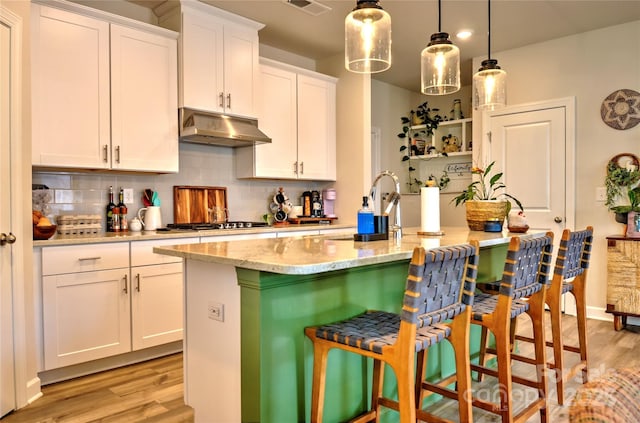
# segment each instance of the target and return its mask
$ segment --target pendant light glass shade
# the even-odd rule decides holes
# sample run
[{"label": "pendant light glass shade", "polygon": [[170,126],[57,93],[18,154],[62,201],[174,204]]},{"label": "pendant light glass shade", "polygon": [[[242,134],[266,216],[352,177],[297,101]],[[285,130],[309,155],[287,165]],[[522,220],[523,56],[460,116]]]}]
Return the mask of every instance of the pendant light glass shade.
[{"label": "pendant light glass shade", "polygon": [[378,0],[358,0],[356,8],[345,18],[345,66],[347,70],[358,73],[375,73],[387,70],[391,65],[391,16],[378,5]]},{"label": "pendant light glass shade", "polygon": [[459,48],[450,41],[447,33],[442,32],[431,35],[431,40],[427,47],[421,52],[421,92],[428,95],[441,95],[450,94],[456,92],[460,89],[460,53]]},{"label": "pendant light glass shade", "polygon": [[480,110],[496,110],[506,105],[506,72],[498,66],[498,61],[491,58],[491,5],[490,0],[488,0],[488,58],[482,61],[480,69],[473,75],[473,100],[474,108]]},{"label": "pendant light glass shade", "polygon": [[506,106],[506,72],[497,65],[497,60],[489,59],[483,61],[481,67],[478,72],[474,74],[473,78],[474,94],[474,108],[482,110],[494,110]]}]

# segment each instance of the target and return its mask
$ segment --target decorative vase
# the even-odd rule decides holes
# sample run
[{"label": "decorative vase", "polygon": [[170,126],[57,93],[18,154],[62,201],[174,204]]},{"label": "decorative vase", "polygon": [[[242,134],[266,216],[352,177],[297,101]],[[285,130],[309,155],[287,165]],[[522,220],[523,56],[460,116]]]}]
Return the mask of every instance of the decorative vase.
[{"label": "decorative vase", "polygon": [[484,231],[485,221],[498,219],[500,223],[503,222],[507,215],[510,203],[503,200],[469,200],[465,202],[466,212],[466,218],[469,229],[477,231]]}]

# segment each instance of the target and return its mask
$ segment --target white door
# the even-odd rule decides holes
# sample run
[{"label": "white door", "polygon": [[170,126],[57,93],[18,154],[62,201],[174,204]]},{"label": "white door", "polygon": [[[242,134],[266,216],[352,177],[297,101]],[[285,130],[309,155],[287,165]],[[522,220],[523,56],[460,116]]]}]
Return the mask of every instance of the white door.
[{"label": "white door", "polygon": [[[0,93],[9,93],[9,95],[0,95],[0,205],[0,236],[9,236],[11,229],[11,197],[10,192],[11,170],[10,150],[11,142],[10,134],[11,108],[10,74],[11,68],[11,28],[5,24],[3,18],[0,22]],[[16,406],[13,346],[12,280],[11,258],[13,245],[6,243],[0,247],[0,332],[3,336],[0,336],[0,417],[13,410]]]},{"label": "white door", "polygon": [[494,171],[504,171],[504,180],[508,192],[522,202],[530,227],[549,229],[559,235],[565,227],[574,227],[574,175],[575,171],[574,142],[574,100],[571,98],[527,105],[510,107],[488,114],[488,125],[483,125],[488,131],[488,153],[487,162],[496,161]]}]

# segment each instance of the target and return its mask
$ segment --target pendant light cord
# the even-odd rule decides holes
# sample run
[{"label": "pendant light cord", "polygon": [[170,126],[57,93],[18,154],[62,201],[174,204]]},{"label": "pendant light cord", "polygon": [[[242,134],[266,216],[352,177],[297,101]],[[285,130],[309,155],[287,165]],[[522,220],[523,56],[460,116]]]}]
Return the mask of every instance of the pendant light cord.
[{"label": "pendant light cord", "polygon": [[490,0],[488,0],[488,58],[490,61],[491,57],[491,9],[491,5]]},{"label": "pendant light cord", "polygon": [[438,31],[439,33],[442,32],[441,29],[441,0],[438,0]]}]

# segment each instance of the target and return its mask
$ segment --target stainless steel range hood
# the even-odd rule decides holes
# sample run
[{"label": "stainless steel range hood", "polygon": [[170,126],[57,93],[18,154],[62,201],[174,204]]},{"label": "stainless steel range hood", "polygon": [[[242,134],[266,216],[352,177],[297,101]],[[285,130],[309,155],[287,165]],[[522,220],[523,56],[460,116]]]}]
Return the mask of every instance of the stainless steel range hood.
[{"label": "stainless steel range hood", "polygon": [[180,129],[180,141],[185,142],[223,146],[232,147],[242,147],[262,143],[269,143],[273,140],[259,130],[257,119],[243,118],[186,108],[179,109]]}]

